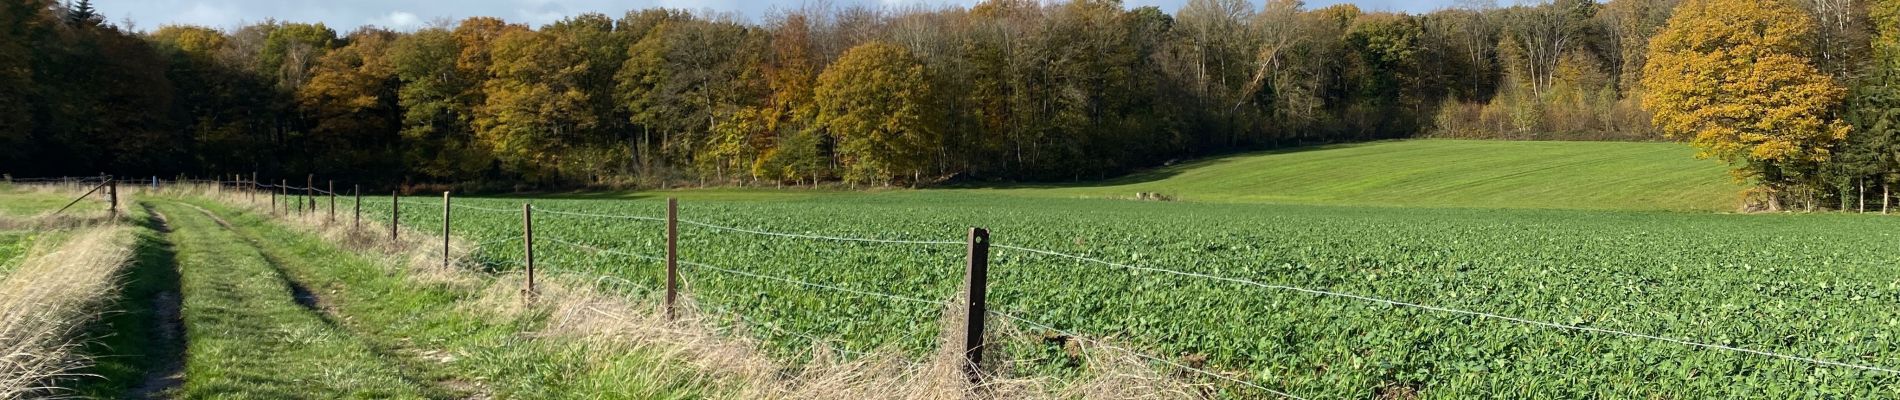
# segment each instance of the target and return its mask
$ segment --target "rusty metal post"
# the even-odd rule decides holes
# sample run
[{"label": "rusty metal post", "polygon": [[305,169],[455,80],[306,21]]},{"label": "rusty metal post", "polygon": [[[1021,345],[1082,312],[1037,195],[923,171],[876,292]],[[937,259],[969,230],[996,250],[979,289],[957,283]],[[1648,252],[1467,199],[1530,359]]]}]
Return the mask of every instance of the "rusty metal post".
[{"label": "rusty metal post", "polygon": [[399,237],[399,215],[400,211],[399,202],[400,200],[398,191],[392,189],[392,202],[390,226],[390,235],[392,244],[396,244]]},{"label": "rusty metal post", "polygon": [[966,302],[963,349],[965,357],[964,371],[972,381],[980,380],[980,367],[983,353],[985,325],[987,314],[987,275],[990,240],[988,230],[981,228],[971,228],[968,238],[968,250],[965,288]]},{"label": "rusty metal post", "polygon": [[677,198],[668,198],[666,208],[666,263],[665,312],[667,320],[673,320],[677,317],[678,273],[677,265],[678,257],[678,250],[677,246],[678,228]]},{"label": "rusty metal post", "polygon": [[446,269],[450,267],[451,213],[451,192],[445,191],[443,194],[443,205],[442,246],[443,266]]},{"label": "rusty metal post", "polygon": [[534,258],[534,243],[533,228],[532,207],[530,203],[524,203],[522,208],[523,212],[524,246],[524,260],[526,268],[526,290],[525,295],[530,298],[534,297],[536,293],[535,283],[536,273]]}]

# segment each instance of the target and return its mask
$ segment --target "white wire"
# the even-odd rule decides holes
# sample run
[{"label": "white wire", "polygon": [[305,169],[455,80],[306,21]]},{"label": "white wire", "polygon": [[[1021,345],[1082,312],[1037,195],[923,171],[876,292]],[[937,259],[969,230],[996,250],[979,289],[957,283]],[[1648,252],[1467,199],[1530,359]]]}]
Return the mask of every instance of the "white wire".
[{"label": "white wire", "polygon": [[678,260],[679,264],[760,279],[772,280],[815,288],[846,292],[866,296],[933,305],[942,305],[942,302],[904,296],[865,291],[802,281],[788,278],[758,274],[722,268],[710,265],[692,262],[684,260]]},{"label": "white wire", "polygon": [[1173,361],[1151,356],[1129,349],[1117,346],[1089,338],[1083,335],[1063,330],[1005,313],[990,310],[988,313],[1035,327],[1059,333],[1064,335],[1093,343],[1097,346],[1121,351],[1150,361],[1164,363],[1175,367],[1254,388],[1286,398],[1305,400],[1304,398],[1281,391],[1272,389],[1247,381],[1233,378],[1210,371],[1195,368]]},{"label": "white wire", "polygon": [[573,242],[550,236],[543,236],[543,238],[550,240],[556,243],[596,252],[628,256],[650,260],[664,262],[664,258],[635,253],[627,252],[604,248]]},{"label": "white wire", "polygon": [[784,233],[754,230],[717,225],[681,219],[680,223],[699,226],[717,230],[722,230],[761,235],[796,238],[852,242],[860,242],[894,244],[948,245],[962,245],[967,243],[959,241],[902,240],[888,239],[858,238]]},{"label": "white wire", "polygon": [[1398,301],[1353,294],[1262,283],[1232,278],[1197,273],[1128,265],[1076,255],[1045,250],[1005,245],[992,245],[993,247],[1068,258],[1127,269],[1215,280],[1270,289],[1293,291],[1317,295],[1351,299],[1397,306],[1501,320],[1551,328],[1622,336],[1661,341],[1696,347],[1746,353],[1823,365],[1899,374],[1900,370],[1874,366],[1855,364],[1714,344],[1710,344],[1645,334],[1540,321],[1483,312],[1457,309]]},{"label": "white wire", "polygon": [[584,217],[605,218],[630,219],[663,222],[667,219],[653,217],[629,215],[619,215],[597,214],[546,209],[538,206],[531,206],[533,210],[559,215],[563,215]]},{"label": "white wire", "polygon": [[520,234],[517,234],[512,236],[503,238],[480,242],[476,243],[474,247],[480,248],[485,246],[503,242],[510,241],[523,238],[524,236]]},{"label": "white wire", "polygon": [[500,213],[519,214],[520,210],[503,209],[489,208],[476,206],[466,205],[458,203],[451,203],[452,207],[476,210],[481,211]]}]

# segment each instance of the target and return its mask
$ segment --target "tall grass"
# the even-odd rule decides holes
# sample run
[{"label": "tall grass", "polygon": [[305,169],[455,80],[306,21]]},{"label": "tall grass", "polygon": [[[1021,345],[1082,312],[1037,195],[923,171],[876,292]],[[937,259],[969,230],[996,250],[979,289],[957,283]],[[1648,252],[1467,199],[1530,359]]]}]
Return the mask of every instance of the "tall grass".
[{"label": "tall grass", "polygon": [[58,247],[37,246],[17,268],[0,281],[0,399],[43,397],[55,394],[58,389],[45,386],[50,380],[68,374],[86,365],[87,360],[75,351],[82,344],[80,335],[114,296],[117,275],[128,265],[133,252],[131,228],[119,226],[80,228]]}]

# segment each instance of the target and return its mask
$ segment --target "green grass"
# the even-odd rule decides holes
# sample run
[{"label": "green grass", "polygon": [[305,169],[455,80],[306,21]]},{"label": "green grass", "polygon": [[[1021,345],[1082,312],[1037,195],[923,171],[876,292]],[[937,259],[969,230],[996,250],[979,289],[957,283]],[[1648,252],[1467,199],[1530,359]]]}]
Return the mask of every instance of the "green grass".
[{"label": "green grass", "polygon": [[143,228],[136,233],[133,263],[119,279],[120,291],[109,312],[103,313],[100,320],[89,329],[89,340],[82,352],[93,357],[93,365],[65,386],[75,388],[78,396],[86,398],[122,398],[143,384],[149,375],[176,365],[175,361],[182,357],[181,337],[170,337],[156,321],[160,318],[160,295],[171,296],[168,300],[177,301],[179,293],[179,276],[174,248],[161,232],[159,220],[142,208],[133,207],[133,217]]},{"label": "green grass", "polygon": [[375,348],[336,326],[337,322],[297,304],[280,268],[235,232],[221,227],[211,218],[189,207],[162,203],[157,209],[168,217],[175,230],[169,237],[175,243],[183,298],[182,315],[189,344],[185,367],[186,381],[176,396],[186,398],[277,398],[281,399],[388,398],[418,398],[427,393],[427,388]]},{"label": "green grass", "polygon": [[[959,240],[970,225],[991,228],[997,243],[1069,252],[1119,262],[1639,333],[1884,367],[1900,367],[1900,343],[1884,332],[1900,328],[1900,308],[1879,306],[1900,298],[1900,252],[1888,218],[1854,215],[1769,215],[1571,210],[1321,206],[1288,204],[1166,203],[935,190],[882,193],[803,193],[769,201],[686,198],[682,218],[751,229],[879,238]],[[1429,398],[1514,397],[1900,397],[1900,376],[1608,335],[1583,333],[1294,292],[1143,272],[997,249],[992,268],[992,308],[1098,337],[1113,337],[1161,357],[1206,356],[1214,367],[1302,396],[1364,398],[1398,387],[1419,389]],[[855,244],[758,236],[682,226],[682,259],[857,290],[946,300],[961,281],[962,247]],[[934,348],[940,327],[938,307],[798,287],[693,267],[682,268],[693,299],[859,350],[886,348],[922,355]],[[537,212],[537,257],[544,271],[602,274],[626,278],[657,291],[662,268],[651,261],[557,245],[555,238],[649,255],[662,254],[661,227],[657,223],[567,216]],[[663,194],[644,193],[612,199],[465,199],[461,204],[514,210],[525,200],[550,210],[661,216]],[[519,257],[519,215],[457,210],[456,233],[477,240],[504,240],[483,250],[503,270]],[[1077,362],[1052,344],[1011,345],[1020,371],[1065,375]],[[439,199],[405,199],[404,224],[428,233],[440,230]],[[795,334],[759,331],[778,354],[795,360],[810,341]],[[387,199],[364,203],[370,218],[386,218]]]},{"label": "green grass", "polygon": [[4,196],[5,201],[0,201],[0,216],[29,216],[56,211],[70,203],[73,203],[66,213],[76,213],[107,210],[109,208],[102,194],[96,193],[84,200],[74,203],[72,202],[87,188],[81,188],[78,192],[60,193],[31,190],[18,186],[0,188],[0,196]]},{"label": "green grass", "polygon": [[1693,149],[1678,143],[1485,141],[1469,140],[1410,140],[1327,146],[1227,156],[1189,162],[1103,182],[1051,188],[1023,188],[996,190],[1005,194],[1036,196],[1133,197],[1136,192],[1159,192],[1191,201],[1347,205],[1717,211],[1735,209],[1742,187],[1730,178],[1718,162],[1695,159]]},{"label": "green grass", "polygon": [[[1661,211],[1729,211],[1737,208],[1743,186],[1730,177],[1725,166],[1710,160],[1695,159],[1693,149],[1680,143],[1644,142],[1556,142],[1457,140],[1407,140],[1323,146],[1232,155],[1192,161],[1102,181],[1061,184],[1013,184],[964,186],[921,190],[890,189],[885,192],[956,192],[1041,198],[1086,198],[1133,199],[1138,192],[1161,193],[1189,202],[1370,206]],[[627,192],[566,193],[526,197],[561,199],[634,199],[664,196],[716,201],[795,201],[867,193],[834,189],[773,189],[712,188]]]},{"label": "green grass", "polygon": [[[150,297],[174,284],[183,290],[186,339],[184,385],[170,394],[176,398],[328,399],[333,398],[466,398],[470,397],[572,399],[618,398],[685,399],[704,397],[709,390],[706,375],[639,350],[534,334],[545,323],[541,314],[505,318],[473,306],[483,289],[420,283],[396,273],[372,255],[351,251],[244,211],[206,202],[192,201],[229,222],[228,228],[176,198],[151,201],[171,221],[172,234],[143,233],[138,266],[130,275],[120,309],[97,329],[101,337],[87,352],[103,360],[76,384],[79,394],[97,398],[123,397],[177,352],[156,339]],[[307,308],[293,300],[294,286],[315,294],[322,309]]]},{"label": "green grass", "polygon": [[453,362],[427,366],[428,375],[437,381],[454,380],[485,383],[492,395],[503,398],[569,399],[620,398],[675,399],[702,397],[706,383],[698,380],[701,374],[663,361],[646,352],[598,348],[586,342],[553,337],[544,340],[528,337],[544,323],[540,318],[502,319],[471,307],[475,293],[442,286],[427,286],[391,273],[375,261],[296,231],[273,225],[262,217],[213,204],[199,203],[228,217],[246,237],[264,245],[262,252],[280,262],[291,278],[307,284],[314,292],[327,293],[338,314],[350,316],[342,325],[381,347],[435,351],[457,356]]},{"label": "green grass", "polygon": [[0,231],[0,277],[3,277],[23,260],[26,254],[33,246],[37,238],[42,237],[43,233],[28,231]]}]

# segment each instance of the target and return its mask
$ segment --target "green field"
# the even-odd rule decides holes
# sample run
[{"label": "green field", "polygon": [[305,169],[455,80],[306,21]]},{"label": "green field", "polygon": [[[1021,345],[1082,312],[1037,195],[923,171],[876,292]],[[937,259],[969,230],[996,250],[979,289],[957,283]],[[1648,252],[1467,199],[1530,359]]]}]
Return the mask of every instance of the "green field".
[{"label": "green field", "polygon": [[1718,162],[1694,159],[1694,150],[1680,143],[1479,141],[1464,140],[1412,140],[1340,145],[1237,155],[1194,161],[1094,184],[995,190],[1004,194],[1035,196],[1099,197],[1133,197],[1136,192],[1156,192],[1192,201],[1223,202],[1454,207],[1718,211],[1735,209],[1741,187],[1730,178]]},{"label": "green field", "polygon": [[[1552,323],[1629,332],[1878,367],[1900,366],[1900,342],[1885,332],[1899,327],[1899,257],[1890,220],[1858,215],[1771,215],[1573,210],[1371,207],[1133,201],[1008,195],[964,190],[875,193],[767,193],[721,191],[626,195],[608,199],[461,199],[457,203],[496,210],[456,209],[455,234],[482,242],[491,268],[510,270],[518,266],[521,202],[537,205],[537,260],[546,272],[606,275],[633,281],[635,293],[659,290],[660,264],[641,257],[662,255],[662,225],[651,221],[559,214],[555,211],[661,217],[664,194],[682,196],[682,219],[730,227],[843,237],[960,241],[969,226],[991,228],[997,244],[1059,251],[1127,264],[1488,313]],[[1888,397],[1900,395],[1900,376],[1629,337],[1576,331],[1110,266],[1000,248],[994,251],[992,309],[1092,337],[1111,338],[1163,358],[1208,360],[1208,365],[1271,388],[1314,398],[1367,397],[1415,389],[1428,398],[1513,397]],[[735,312],[777,329],[752,329],[782,356],[796,360],[816,339],[853,351],[887,350],[923,355],[936,347],[942,307],[759,279],[733,271],[789,278],[847,289],[931,300],[950,299],[961,279],[963,246],[860,243],[758,235],[687,224],[680,229],[687,294],[709,310]],[[1055,343],[1018,340],[1004,351],[1021,373],[1067,375],[1080,363]],[[440,232],[439,197],[404,199],[403,224],[426,232]],[[365,200],[366,218],[387,218],[388,199]],[[600,252],[560,242],[615,250]],[[1260,395],[1229,386],[1235,395]]]},{"label": "green field", "polygon": [[[1650,143],[1530,143],[1419,141],[1343,146],[1203,161],[1096,185],[878,191],[715,189],[456,199],[451,233],[476,244],[482,269],[520,271],[522,203],[535,205],[536,262],[544,274],[571,275],[654,302],[662,284],[664,199],[680,197],[683,292],[694,306],[762,341],[771,355],[796,365],[819,347],[927,358],[942,342],[946,307],[963,281],[964,237],[970,227],[987,227],[993,234],[990,298],[994,321],[1024,334],[1004,338],[995,354],[1011,376],[1074,377],[1087,375],[1090,359],[1069,351],[1074,339],[1014,318],[1113,343],[1163,359],[1192,364],[1271,389],[1309,398],[1877,398],[1900,396],[1900,343],[1889,332],[1900,328],[1900,247],[1886,217],[1848,214],[1723,214],[1738,188],[1713,163],[1693,159],[1678,145]],[[401,223],[415,234],[440,235],[443,209],[438,195],[403,198]],[[257,214],[211,207],[236,219],[240,235],[254,243],[300,243],[295,234],[262,227]],[[437,334],[377,309],[353,329],[382,332],[364,338]],[[328,252],[285,254],[263,253],[309,281],[321,281]],[[1216,386],[1224,398],[1271,398],[1270,393],[1153,364],[1161,372]],[[182,260],[253,251],[222,251],[181,237]],[[388,220],[391,200],[377,195],[361,203],[365,220]],[[1185,201],[1148,202],[1120,199],[1138,191],[1163,192]],[[372,286],[364,301],[378,299],[401,288]],[[1595,177],[1564,180],[1555,171],[1593,171]],[[379,274],[372,273],[331,286],[343,291]],[[347,222],[356,205],[342,198],[339,218]],[[182,224],[203,232],[216,226],[197,220]],[[886,244],[838,238],[916,241]],[[1037,250],[1099,259],[1093,263]]]}]

